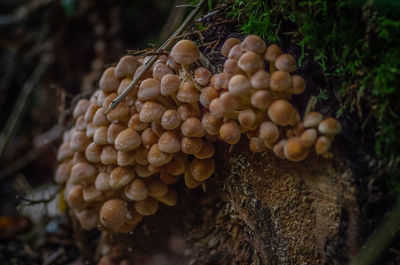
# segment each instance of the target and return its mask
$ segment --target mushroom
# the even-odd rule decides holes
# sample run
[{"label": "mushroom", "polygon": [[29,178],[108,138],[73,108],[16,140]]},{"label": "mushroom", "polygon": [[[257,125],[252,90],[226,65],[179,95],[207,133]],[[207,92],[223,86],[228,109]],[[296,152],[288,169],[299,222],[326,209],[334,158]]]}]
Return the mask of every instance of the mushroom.
[{"label": "mushroom", "polygon": [[338,134],[341,132],[341,125],[336,119],[332,118],[326,118],[318,124],[318,131],[323,134],[333,135]]},{"label": "mushroom", "polygon": [[203,181],[207,179],[214,173],[215,169],[215,163],[214,159],[208,158],[210,159],[201,159],[195,158],[191,161],[190,166],[190,172],[195,180],[199,181]]},{"label": "mushroom", "polygon": [[212,75],[210,71],[206,68],[202,67],[198,67],[194,72],[194,78],[196,82],[200,85],[204,87],[205,86],[209,83]]},{"label": "mushroom", "polygon": [[115,76],[118,78],[133,78],[134,73],[141,64],[134,56],[127,55],[127,56],[122,57],[118,63],[114,71]]},{"label": "mushroom", "polygon": [[224,57],[228,57],[229,54],[231,50],[235,45],[238,45],[242,42],[239,39],[235,38],[230,38],[226,40],[221,48],[221,53]]},{"label": "mushroom", "polygon": [[305,128],[316,127],[323,119],[323,117],[321,113],[317,112],[310,112],[306,114],[303,119],[303,123]]},{"label": "mushroom", "polygon": [[124,223],[125,222],[125,218],[128,212],[127,204],[123,200],[117,199],[111,199],[103,203],[100,210],[100,222],[106,227],[112,230],[113,230],[117,231]]},{"label": "mushroom", "polygon": [[185,66],[185,65],[189,65],[199,59],[200,55],[200,53],[197,46],[193,41],[187,40],[182,40],[178,42],[177,42],[172,49],[170,55],[174,61]]},{"label": "mushroom", "polygon": [[241,47],[241,50],[245,52],[250,51],[254,52],[258,54],[263,54],[266,48],[266,44],[265,43],[261,38],[256,35],[249,35],[243,40],[240,47]]},{"label": "mushroom", "polygon": [[119,133],[115,140],[115,145],[114,143],[115,148],[119,151],[128,151],[136,149],[142,143],[140,135],[134,130],[130,128],[128,128],[123,131]]},{"label": "mushroom", "polygon": [[99,88],[105,92],[106,93],[117,91],[119,85],[119,81],[117,77],[114,75],[115,69],[115,67],[108,67],[104,72],[99,82]]},{"label": "mushroom", "polygon": [[296,70],[297,69],[297,65],[296,61],[292,55],[288,54],[282,54],[276,59],[275,63],[275,67],[279,70],[282,70],[288,72],[292,72]]},{"label": "mushroom", "polygon": [[220,127],[219,134],[222,139],[223,140],[227,143],[231,145],[233,145],[239,142],[241,134],[239,126],[235,121],[230,121],[226,123],[225,123]]},{"label": "mushroom", "polygon": [[124,191],[124,195],[130,200],[135,201],[141,201],[147,198],[149,194],[149,190],[147,185],[144,180],[140,179],[134,179],[131,184],[126,186]]},{"label": "mushroom", "polygon": [[241,55],[241,56],[237,63],[238,67],[242,70],[249,76],[261,69],[264,69],[264,63],[261,58],[258,54],[252,51],[248,51]]},{"label": "mushroom", "polygon": [[135,210],[142,215],[146,216],[155,214],[158,208],[158,205],[157,200],[153,199],[155,198],[147,197],[146,199],[139,201],[135,202]]},{"label": "mushroom", "polygon": [[181,147],[180,143],[181,141],[180,137],[175,132],[171,131],[165,131],[161,136],[158,141],[158,146],[160,150],[161,151],[167,153],[175,153],[179,151]]},{"label": "mushroom", "polygon": [[113,169],[110,175],[109,182],[111,187],[115,189],[117,189],[124,186],[132,180],[135,176],[133,171],[127,168],[123,167],[117,167]]},{"label": "mushroom", "polygon": [[297,162],[305,159],[309,153],[309,149],[303,145],[300,139],[300,137],[292,137],[287,140],[284,146],[284,154],[287,159],[291,161]]}]

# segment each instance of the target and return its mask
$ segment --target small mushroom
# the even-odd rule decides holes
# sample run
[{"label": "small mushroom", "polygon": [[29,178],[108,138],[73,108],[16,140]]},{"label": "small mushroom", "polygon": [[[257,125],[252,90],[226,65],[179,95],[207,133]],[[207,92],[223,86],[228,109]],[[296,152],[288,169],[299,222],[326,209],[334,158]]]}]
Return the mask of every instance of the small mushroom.
[{"label": "small mushroom", "polygon": [[134,179],[131,184],[127,185],[124,191],[125,196],[130,200],[135,201],[141,201],[147,198],[149,193],[149,190],[147,185],[144,180],[140,179]]},{"label": "small mushroom", "polygon": [[195,158],[191,161],[190,166],[190,171],[194,179],[198,181],[203,181],[207,179],[214,173],[215,169],[215,163],[214,159],[208,158],[210,159],[201,159]]},{"label": "small mushroom", "polygon": [[109,67],[104,71],[102,76],[99,82],[99,85],[100,89],[107,93],[117,91],[119,85],[119,81],[117,77],[114,75],[115,69],[115,67]]},{"label": "small mushroom", "polygon": [[122,57],[118,63],[114,71],[115,76],[118,78],[132,78],[134,74],[137,69],[141,64],[134,56],[127,55],[127,56]]},{"label": "small mushroom", "polygon": [[239,142],[241,134],[239,126],[235,121],[230,121],[226,123],[225,123],[220,127],[219,134],[222,139],[222,140],[231,145],[233,145]]},{"label": "small mushroom", "polygon": [[135,176],[133,171],[128,169],[129,168],[121,167],[117,167],[113,169],[110,175],[109,182],[111,187],[115,189],[122,187],[131,181]]},{"label": "small mushroom", "polygon": [[144,200],[135,202],[135,210],[142,215],[146,216],[155,214],[158,208],[158,204],[157,200],[151,197],[148,197]]},{"label": "small mushroom", "polygon": [[308,147],[312,146],[315,142],[317,138],[318,135],[316,130],[313,128],[311,128],[306,130],[301,134],[300,139],[301,143],[306,147]]},{"label": "small mushroom", "polygon": [[241,46],[240,44],[236,44],[238,45],[233,46],[230,51],[228,55],[228,58],[231,59],[239,60],[243,53],[245,53],[241,50]]},{"label": "small mushroom", "polygon": [[197,46],[193,41],[187,40],[182,40],[178,42],[177,42],[172,49],[170,55],[173,59],[176,62],[183,65],[189,65],[199,59],[200,53]]},{"label": "small mushroom", "polygon": [[276,59],[275,64],[275,66],[278,70],[282,70],[290,73],[291,72],[295,71],[297,69],[297,65],[296,61],[292,55],[288,54],[282,54]]},{"label": "small mushroom", "polygon": [[247,51],[242,55],[238,61],[238,67],[245,72],[248,76],[252,76],[251,75],[259,70],[264,68],[264,63],[260,56],[256,53],[252,51]]},{"label": "small mushroom", "polygon": [[198,67],[194,72],[194,78],[196,82],[200,85],[204,87],[205,86],[209,83],[212,75],[210,71],[206,68],[202,67]]},{"label": "small mushroom", "polygon": [[168,190],[166,194],[161,197],[157,197],[157,200],[169,206],[175,206],[177,202],[177,194],[175,190],[171,188],[168,188]]},{"label": "small mushroom", "polygon": [[128,211],[127,204],[123,200],[117,199],[111,199],[103,203],[100,210],[100,222],[106,227],[112,230],[117,230],[124,224],[126,215],[127,215]]},{"label": "small mushroom", "polygon": [[165,131],[161,136],[158,141],[158,146],[160,150],[161,151],[167,153],[175,153],[179,151],[181,147],[180,143],[181,141],[180,137],[175,132],[171,131]]},{"label": "small mushroom", "polygon": [[150,149],[148,155],[147,154],[147,159],[149,162],[151,164],[155,166],[161,166],[167,164],[172,158],[172,154],[163,152],[159,149],[159,145],[158,144],[154,144]]},{"label": "small mushroom", "polygon": [[235,38],[230,38],[226,40],[221,48],[221,53],[224,57],[228,57],[229,54],[233,46],[234,47],[236,45],[240,45],[241,41],[239,39]]},{"label": "small mushroom", "polygon": [[323,116],[321,113],[317,112],[309,112],[304,116],[303,121],[303,123],[305,128],[309,128],[318,126],[319,123],[323,120]]},{"label": "small mushroom", "polygon": [[178,128],[181,123],[182,119],[180,115],[177,110],[172,109],[168,109],[170,110],[165,111],[161,119],[161,125],[164,129],[168,130],[172,130]]},{"label": "small mushroom", "polygon": [[241,50],[245,52],[250,51],[254,52],[258,54],[263,54],[266,48],[266,44],[265,43],[259,36],[255,35],[249,35],[242,41],[241,46]]},{"label": "small mushroom", "polygon": [[287,159],[291,161],[297,162],[305,159],[309,153],[309,149],[302,144],[300,138],[301,137],[292,137],[287,140],[284,146],[284,154]]},{"label": "small mushroom", "polygon": [[326,118],[318,124],[318,131],[323,134],[333,135],[338,134],[341,132],[341,125],[336,119],[332,118]]},{"label": "small mushroom", "polygon": [[134,130],[130,128],[128,128],[123,131],[119,133],[115,140],[115,145],[114,143],[115,148],[119,151],[128,151],[136,149],[137,147],[141,145],[142,141],[141,140],[141,136]]}]

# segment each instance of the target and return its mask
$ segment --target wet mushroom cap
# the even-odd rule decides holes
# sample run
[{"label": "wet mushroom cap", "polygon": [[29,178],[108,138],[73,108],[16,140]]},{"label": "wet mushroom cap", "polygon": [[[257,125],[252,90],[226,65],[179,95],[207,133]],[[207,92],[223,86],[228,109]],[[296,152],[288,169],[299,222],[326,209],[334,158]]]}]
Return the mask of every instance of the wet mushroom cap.
[{"label": "wet mushroom cap", "polygon": [[272,62],[276,61],[277,58],[282,54],[282,50],[275,44],[273,44],[267,47],[264,57],[264,59],[270,62]]},{"label": "wet mushroom cap", "polygon": [[111,199],[107,201],[101,206],[100,213],[100,221],[104,226],[113,230],[118,230],[119,227],[123,225],[126,216],[128,212],[128,209],[126,204],[127,203],[122,200],[118,199]]},{"label": "wet mushroom cap", "polygon": [[288,101],[284,100],[275,100],[268,109],[268,115],[271,120],[276,124],[281,126],[285,126],[293,124],[294,120],[295,111],[293,107]]},{"label": "wet mushroom cap", "polygon": [[341,129],[341,124],[335,119],[330,117],[325,119],[318,124],[318,131],[323,134],[327,134],[332,135],[340,133],[342,128]]},{"label": "wet mushroom cap", "polygon": [[282,70],[288,72],[292,72],[296,70],[297,69],[297,65],[296,61],[292,55],[288,54],[282,54],[276,59],[275,63],[275,67],[280,70]]},{"label": "wet mushroom cap", "polygon": [[193,41],[187,40],[182,40],[178,42],[177,42],[173,48],[172,49],[170,55],[173,59],[176,62],[180,64],[187,65],[188,65],[194,62],[199,58],[200,54],[200,53],[197,46]]},{"label": "wet mushroom cap", "polygon": [[323,116],[321,113],[317,112],[310,112],[306,114],[303,119],[303,123],[305,128],[315,127],[323,120]]},{"label": "wet mushroom cap", "polygon": [[228,57],[229,54],[233,46],[240,44],[241,42],[239,39],[235,38],[228,38],[224,43],[221,49],[221,53],[224,57]]},{"label": "wet mushroom cap", "polygon": [[264,63],[261,58],[258,54],[252,51],[248,51],[242,55],[241,56],[238,61],[238,67],[249,75],[254,73],[258,71],[259,70],[264,68]]},{"label": "wet mushroom cap", "polygon": [[309,149],[302,144],[300,138],[298,137],[292,137],[287,140],[285,145],[284,146],[284,154],[287,159],[295,162],[303,160],[306,158],[309,152]]},{"label": "wet mushroom cap", "polygon": [[233,145],[239,142],[240,138],[241,135],[239,126],[238,125],[235,121],[230,121],[226,123],[225,123],[220,127],[219,134],[224,141],[229,144]]},{"label": "wet mushroom cap", "polygon": [[190,164],[190,171],[194,179],[198,181],[203,181],[207,179],[214,173],[215,169],[215,163],[214,159],[202,159],[194,158]]},{"label": "wet mushroom cap", "polygon": [[263,54],[266,48],[266,44],[265,43],[261,38],[256,35],[249,35],[242,41],[241,46],[241,50],[245,52],[247,51],[251,51],[259,54]]}]

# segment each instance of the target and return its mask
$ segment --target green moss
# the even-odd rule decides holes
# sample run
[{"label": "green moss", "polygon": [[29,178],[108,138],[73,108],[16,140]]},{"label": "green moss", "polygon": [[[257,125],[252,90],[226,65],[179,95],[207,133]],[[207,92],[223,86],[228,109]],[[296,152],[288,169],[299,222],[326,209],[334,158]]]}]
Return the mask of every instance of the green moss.
[{"label": "green moss", "polygon": [[[296,40],[302,51],[299,61],[300,66],[305,56],[311,56],[320,65],[327,78],[333,76],[342,81],[342,85],[337,87],[337,95],[344,97],[355,97],[347,102],[359,102],[364,113],[363,117],[373,117],[366,122],[375,127],[375,150],[380,162],[380,167],[384,168],[389,176],[390,187],[400,187],[400,183],[397,168],[400,161],[400,121],[398,105],[400,101],[399,89],[400,71],[400,1],[396,0],[339,0],[335,1],[323,0],[255,0],[251,1],[241,0],[232,1],[221,0],[220,2],[230,3],[230,9],[227,16],[235,18],[239,21],[239,30],[244,34],[256,34],[264,38],[269,44],[279,42],[279,36],[290,35]],[[345,104],[337,112],[338,116],[351,110]],[[326,100],[326,91],[321,91],[318,96],[319,100]],[[290,27],[290,32],[282,30]],[[400,197],[400,188],[396,194]]]}]

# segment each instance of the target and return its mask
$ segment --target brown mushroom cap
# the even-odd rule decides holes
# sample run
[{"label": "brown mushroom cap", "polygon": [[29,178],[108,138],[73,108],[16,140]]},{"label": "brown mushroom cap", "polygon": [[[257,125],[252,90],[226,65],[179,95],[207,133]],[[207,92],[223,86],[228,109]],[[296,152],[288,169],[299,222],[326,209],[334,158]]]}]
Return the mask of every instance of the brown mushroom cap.
[{"label": "brown mushroom cap", "polygon": [[128,212],[127,204],[123,200],[117,199],[111,199],[103,203],[100,210],[100,222],[106,227],[112,230],[117,230],[122,226],[125,221],[126,216]]},{"label": "brown mushroom cap", "polygon": [[194,154],[196,158],[201,159],[205,159],[210,158],[214,155],[215,151],[214,145],[210,143],[206,141],[205,141],[202,146],[201,150],[198,153]]},{"label": "brown mushroom cap", "polygon": [[201,183],[201,182],[194,179],[189,169],[185,171],[184,178],[185,185],[189,188],[193,189],[198,187]]},{"label": "brown mushroom cap", "polygon": [[237,97],[246,96],[249,92],[250,94],[251,85],[249,81],[246,76],[239,74],[240,75],[236,75],[231,78],[228,85],[229,91],[233,96]]},{"label": "brown mushroom cap", "polygon": [[305,88],[305,82],[303,78],[301,76],[297,75],[292,75],[292,86],[289,90],[289,92],[294,94],[298,95],[304,92]]},{"label": "brown mushroom cap", "polygon": [[158,197],[157,200],[169,206],[173,206],[176,205],[177,201],[177,194],[175,190],[170,188],[168,188],[168,190],[166,194],[161,197]]},{"label": "brown mushroom cap", "polygon": [[147,154],[148,156],[148,150],[143,147],[139,147],[139,148],[135,150],[135,159],[136,163],[140,164],[141,165],[148,165]]},{"label": "brown mushroom cap", "polygon": [[309,147],[313,145],[314,144],[316,140],[318,135],[317,131],[313,128],[311,128],[306,130],[301,134],[300,138],[301,142],[305,147]]},{"label": "brown mushroom cap", "polygon": [[61,184],[65,183],[70,176],[72,165],[71,161],[66,161],[58,165],[57,170],[56,168],[55,178],[54,178],[56,183]]},{"label": "brown mushroom cap", "polygon": [[270,82],[270,77],[269,73],[264,70],[265,69],[261,69],[256,72],[250,77],[250,81],[252,88],[257,89],[255,90],[267,89],[269,88]]},{"label": "brown mushroom cap", "polygon": [[154,173],[149,170],[148,166],[145,166],[138,164],[135,167],[135,171],[138,176],[144,178],[146,178],[153,175]]},{"label": "brown mushroom cap", "polygon": [[175,132],[171,131],[167,131],[163,133],[159,139],[158,144],[160,151],[167,153],[175,153],[179,151],[181,146],[180,145],[181,140],[179,136]]},{"label": "brown mushroom cap", "polygon": [[200,110],[196,104],[185,104],[187,103],[180,105],[177,110],[180,115],[182,120],[184,121],[191,117],[199,117],[200,115]]},{"label": "brown mushroom cap", "polygon": [[315,149],[316,153],[321,155],[326,154],[329,150],[331,146],[332,142],[332,140],[330,137],[324,136],[319,136],[315,143]]},{"label": "brown mushroom cap", "polygon": [[89,202],[99,201],[103,200],[103,194],[101,191],[97,190],[93,183],[89,185],[84,187],[83,186],[82,192],[84,201]]},{"label": "brown mushroom cap", "polygon": [[107,130],[107,142],[110,144],[114,144],[116,138],[119,134],[119,133],[128,128],[126,126],[120,123],[114,122],[115,123],[111,123]]},{"label": "brown mushroom cap", "polygon": [[106,165],[110,165],[118,163],[117,162],[117,152],[113,146],[109,145],[103,147],[101,157],[101,162]]},{"label": "brown mushroom cap", "polygon": [[141,64],[134,56],[133,56],[128,55],[121,58],[116,67],[114,73],[117,78],[124,78],[124,77],[128,78],[132,78],[136,70]]},{"label": "brown mushroom cap", "polygon": [[88,108],[85,113],[84,116],[85,121],[88,123],[92,121],[97,110],[99,108],[96,104],[92,103]]},{"label": "brown mushroom cap", "polygon": [[261,91],[257,91],[252,95],[250,100],[252,105],[257,108],[261,110],[267,110],[274,100],[274,98],[272,94],[269,91],[265,90],[259,90]]},{"label": "brown mushroom cap", "polygon": [[57,159],[58,161],[62,161],[73,156],[74,152],[71,148],[69,143],[68,142],[64,142],[59,148],[57,154]]},{"label": "brown mushroom cap", "polygon": [[241,134],[240,131],[239,125],[234,121],[230,121],[226,123],[225,123],[220,127],[219,134],[222,139],[223,140],[227,143],[231,145],[233,145],[239,142]]},{"label": "brown mushroom cap", "polygon": [[79,100],[75,107],[73,112],[73,116],[75,119],[82,115],[84,115],[87,110],[91,104],[90,104],[89,100],[85,99],[80,99],[82,100]]},{"label": "brown mushroom cap", "polygon": [[179,177],[179,175],[173,175],[165,172],[161,172],[160,175],[160,179],[165,183],[169,185],[173,185],[174,184],[178,181]]},{"label": "brown mushroom cap", "polygon": [[243,71],[239,68],[238,63],[238,61],[234,59],[227,59],[224,64],[224,67],[223,72],[229,80],[232,76],[233,76],[237,74],[243,74]]},{"label": "brown mushroom cap", "polygon": [[148,197],[149,191],[147,185],[144,180],[140,179],[134,179],[131,184],[127,185],[124,191],[125,196],[130,200],[135,201],[140,201],[145,199]]},{"label": "brown mushroom cap", "polygon": [[303,123],[305,128],[315,127],[323,120],[323,116],[321,113],[317,112],[310,112],[306,114],[303,119]]},{"label": "brown mushroom cap", "polygon": [[172,158],[172,154],[163,152],[159,149],[159,145],[158,144],[154,144],[150,149],[148,155],[147,154],[147,159],[149,162],[151,164],[155,166],[161,166],[167,164]]},{"label": "brown mushroom cap", "polygon": [[194,158],[191,162],[189,167],[192,175],[195,180],[199,181],[203,181],[207,179],[214,173],[215,169],[215,163],[214,159],[202,159]]},{"label": "brown mushroom cap", "polygon": [[117,163],[118,165],[123,167],[124,166],[134,165],[135,163],[135,151],[118,151],[117,156]]},{"label": "brown mushroom cap", "polygon": [[100,126],[95,130],[93,138],[94,143],[98,145],[104,145],[108,144],[107,135],[108,127],[104,126]]},{"label": "brown mushroom cap", "polygon": [[262,138],[256,137],[254,137],[250,139],[250,147],[249,145],[250,151],[257,153],[266,151],[267,149],[266,144],[265,146],[264,141]]},{"label": "brown mushroom cap", "polygon": [[288,54],[282,54],[276,59],[275,63],[275,67],[280,70],[282,70],[288,72],[292,72],[296,70],[297,69],[297,65],[296,61],[292,55]]},{"label": "brown mushroom cap", "polygon": [[191,137],[201,137],[205,135],[205,132],[201,122],[198,118],[194,117],[191,117],[182,123],[181,127],[181,131],[184,136]]},{"label": "brown mushroom cap", "polygon": [[241,41],[239,39],[235,38],[228,38],[224,43],[221,49],[221,53],[224,57],[228,57],[229,54],[231,50],[235,45],[239,45],[240,48],[240,45]]},{"label": "brown mushroom cap", "polygon": [[224,110],[222,106],[220,98],[216,98],[212,100],[209,106],[209,109],[212,116],[216,118],[222,118],[224,115]]},{"label": "brown mushroom cap", "polygon": [[262,139],[270,145],[276,142],[279,138],[279,131],[277,126],[273,123],[269,121],[264,121],[260,126],[259,130],[259,134]]},{"label": "brown mushroom cap", "polygon": [[195,103],[199,101],[199,94],[197,90],[195,88],[192,82],[185,81],[179,88],[176,96],[179,101],[185,103]]},{"label": "brown mushroom cap", "polygon": [[135,176],[133,171],[127,168],[121,167],[117,167],[112,170],[112,171],[109,178],[110,186],[115,189],[119,188],[125,185],[131,181]]},{"label": "brown mushroom cap", "polygon": [[234,45],[231,49],[228,55],[228,58],[231,59],[239,60],[241,56],[244,52],[242,51],[240,46],[242,45],[238,44],[236,45]]},{"label": "brown mushroom cap", "polygon": [[203,88],[200,95],[199,100],[202,106],[208,108],[212,100],[218,97],[218,92],[212,87],[207,87]]},{"label": "brown mushroom cap", "polygon": [[217,118],[213,116],[210,112],[205,112],[207,113],[203,114],[202,120],[202,124],[204,129],[208,134],[213,135],[217,135],[221,126],[223,123],[223,122],[222,118]]},{"label": "brown mushroom cap", "polygon": [[194,78],[197,83],[202,86],[206,86],[210,81],[212,75],[210,71],[206,68],[202,67],[198,67],[194,72]]},{"label": "brown mushroom cap", "polygon": [[94,163],[98,163],[101,161],[100,156],[101,158],[102,147],[93,142],[89,144],[86,149],[85,152],[86,159],[90,162]]},{"label": "brown mushroom cap", "polygon": [[275,44],[271,44],[273,45],[268,46],[264,55],[264,59],[270,62],[272,62],[276,61],[277,58],[282,54],[282,50]]},{"label": "brown mushroom cap", "polygon": [[97,173],[97,169],[92,165],[86,162],[79,162],[72,167],[71,171],[70,180],[72,184],[76,184],[82,182],[89,182],[94,179]]},{"label": "brown mushroom cap", "polygon": [[202,138],[194,137],[182,137],[181,142],[181,148],[184,154],[194,154],[198,153],[201,149],[203,144],[203,142]]},{"label": "brown mushroom cap", "polygon": [[136,113],[132,115],[128,122],[128,127],[133,129],[137,131],[142,131],[149,127],[149,123],[145,122],[142,122],[140,119],[140,114]]},{"label": "brown mushroom cap", "polygon": [[260,56],[256,53],[252,51],[247,51],[242,55],[238,61],[238,67],[249,75],[253,74],[259,70],[264,68],[264,63]]},{"label": "brown mushroom cap", "polygon": [[143,106],[141,111],[140,112],[140,120],[143,122],[151,122],[156,121],[156,122],[160,121],[166,109],[165,107],[155,102],[151,101],[146,101]]},{"label": "brown mushroom cap", "polygon": [[155,132],[150,128],[147,128],[142,132],[141,137],[143,146],[147,149],[150,149],[152,145],[156,144],[158,142],[159,138]]},{"label": "brown mushroom cap", "polygon": [[266,44],[265,43],[259,36],[255,35],[249,35],[242,41],[241,46],[241,50],[245,52],[250,51],[260,54],[263,54],[266,48]]},{"label": "brown mushroom cap", "polygon": [[157,80],[162,80],[163,77],[168,74],[173,74],[173,71],[163,63],[155,63],[153,67],[153,78]]},{"label": "brown mushroom cap", "polygon": [[251,109],[246,109],[239,112],[238,120],[241,126],[246,129],[251,129],[254,124],[256,120],[256,116],[255,112]]},{"label": "brown mushroom cap", "polygon": [[287,159],[291,161],[297,162],[303,160],[308,156],[309,150],[307,147],[303,146],[301,142],[300,137],[292,137],[287,140],[285,145],[284,146],[284,154]]},{"label": "brown mushroom cap", "polygon": [[97,109],[97,110],[93,118],[93,120],[92,122],[94,126],[100,126],[107,125],[109,124],[109,120],[107,118],[104,114],[106,108],[100,107],[102,108]]},{"label": "brown mushroom cap", "polygon": [[285,126],[294,124],[295,118],[297,112],[294,108],[288,101],[284,100],[275,100],[271,105],[268,110],[268,115],[271,120],[276,124],[281,126]]},{"label": "brown mushroom cap", "polygon": [[289,91],[292,86],[292,78],[288,72],[280,70],[273,72],[270,77],[270,84],[271,90],[279,92],[284,92]]},{"label": "brown mushroom cap", "polygon": [[74,213],[80,224],[83,230],[84,230],[88,231],[94,229],[98,224],[98,214],[97,209],[85,209],[81,211],[76,211],[75,209]]},{"label": "brown mushroom cap", "polygon": [[140,135],[134,130],[130,128],[128,128],[123,131],[119,133],[115,140],[115,148],[119,151],[128,151],[136,149],[142,143]]},{"label": "brown mushroom cap", "polygon": [[[182,157],[181,156],[182,154],[178,155],[174,155],[170,162],[169,162],[165,165],[164,166],[164,173],[167,173],[174,176],[178,176],[184,173],[185,169],[185,163]],[[160,176],[161,178],[161,173]]]},{"label": "brown mushroom cap", "polygon": [[217,90],[223,89],[227,89],[228,88],[228,84],[229,80],[225,74],[223,73],[218,73],[213,75],[210,82],[212,86],[213,87]]},{"label": "brown mushroom cap", "polygon": [[99,82],[99,85],[100,89],[107,93],[117,91],[119,85],[119,81],[117,77],[114,75],[115,69],[115,67],[108,67],[104,72]]},{"label": "brown mushroom cap", "polygon": [[158,201],[151,197],[147,197],[145,200],[135,202],[135,210],[142,215],[146,216],[155,214],[158,208]]},{"label": "brown mushroom cap", "polygon": [[182,119],[180,115],[176,110],[171,109],[166,111],[165,111],[161,119],[161,125],[164,129],[168,130],[172,130],[178,128],[181,123]]},{"label": "brown mushroom cap", "polygon": [[225,92],[221,94],[219,98],[220,105],[224,114],[233,112],[237,109],[238,105],[237,101],[232,93],[228,92]]},{"label": "brown mushroom cap", "polygon": [[170,55],[173,59],[176,62],[180,64],[187,65],[188,65],[194,62],[199,58],[200,54],[200,53],[197,46],[193,41],[187,40],[182,40],[178,42],[177,42],[173,48],[172,49]]},{"label": "brown mushroom cap", "polygon": [[160,180],[161,179],[151,178],[147,180],[146,181],[149,192],[149,196],[156,198],[158,198],[164,196],[168,191],[168,185]]},{"label": "brown mushroom cap", "polygon": [[181,83],[181,81],[178,75],[172,74],[167,74],[161,79],[160,90],[161,94],[164,96],[168,96],[172,94],[177,91]]},{"label": "brown mushroom cap", "polygon": [[83,198],[83,194],[82,190],[83,190],[82,186],[78,185],[75,185],[77,186],[73,186],[69,191],[66,191],[66,200],[68,204],[71,208],[80,209],[84,208],[85,206],[85,202]]},{"label": "brown mushroom cap", "polygon": [[106,191],[112,189],[112,188],[109,181],[110,177],[110,174],[106,172],[100,172],[97,176],[95,181],[95,185],[96,189],[102,191]]},{"label": "brown mushroom cap", "polygon": [[334,135],[340,133],[342,128],[341,125],[336,119],[330,117],[325,119],[318,124],[318,131],[323,134]]},{"label": "brown mushroom cap", "polygon": [[159,96],[160,94],[160,81],[152,78],[147,78],[149,79],[146,79],[141,82],[137,96],[139,100],[143,101],[152,100]]},{"label": "brown mushroom cap", "polygon": [[70,143],[70,147],[73,151],[78,152],[85,151],[85,150],[87,146],[90,142],[90,139],[87,137],[85,132],[80,131],[76,131],[72,134],[72,138]]}]

